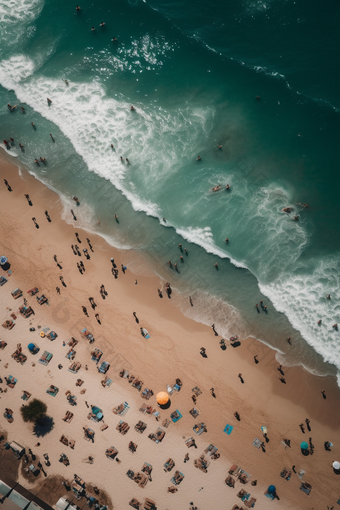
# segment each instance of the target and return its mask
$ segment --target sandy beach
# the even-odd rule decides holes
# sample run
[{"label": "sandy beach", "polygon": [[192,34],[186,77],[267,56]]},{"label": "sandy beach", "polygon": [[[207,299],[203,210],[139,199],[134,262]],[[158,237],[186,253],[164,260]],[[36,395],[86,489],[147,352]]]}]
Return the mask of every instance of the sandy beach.
[{"label": "sandy beach", "polygon": [[[256,499],[255,508],[266,509],[276,505],[283,509],[322,509],[337,504],[339,478],[332,470],[332,462],[340,459],[339,389],[334,378],[318,378],[300,367],[282,368],[285,380],[282,384],[273,351],[251,338],[239,338],[241,345],[234,349],[226,338],[227,350],[220,349],[221,336],[215,336],[212,329],[186,318],[176,306],[176,289],[169,300],[159,277],[134,275],[127,261],[137,257],[136,253],[113,249],[100,237],[86,232],[62,219],[62,205],[58,196],[22,169],[18,169],[1,154],[0,169],[0,253],[9,259],[11,275],[0,268],[0,275],[8,280],[0,289],[0,323],[13,319],[15,324],[11,330],[1,328],[0,339],[8,345],[0,351],[1,403],[1,432],[6,431],[8,439],[31,449],[43,461],[43,454],[48,453],[51,465],[44,468],[48,476],[24,477],[18,460],[9,455],[1,442],[1,470],[8,473],[52,505],[66,493],[61,480],[71,481],[74,473],[111,497],[110,508],[128,509],[132,497],[143,503],[146,497],[154,501],[158,509],[170,510],[190,508],[191,501],[199,509],[232,509],[234,505],[248,508],[237,495],[243,489]],[[23,390],[45,402],[52,425],[49,431],[33,431],[33,425],[23,422],[20,412]],[[143,489],[127,476],[128,469],[139,473],[145,462],[152,465],[152,478]],[[160,409],[155,401],[157,393],[175,385],[177,377],[182,381],[182,388],[170,394],[170,409]],[[226,485],[225,480],[233,463],[250,475],[247,484],[242,484],[235,475],[235,489]],[[166,492],[177,469],[185,476],[175,493]],[[98,423],[88,419],[89,405],[100,407],[104,418]],[[142,381],[141,392],[119,374],[123,369]],[[106,388],[101,383],[105,376],[96,367],[106,360],[111,365],[106,375],[113,383]],[[165,438],[158,445],[147,437],[159,427],[165,431]],[[313,454],[303,456],[299,445],[310,438],[315,448]],[[41,305],[27,291],[36,286],[49,302]],[[20,342],[27,361],[23,364],[17,363],[12,355]],[[193,462],[203,454],[209,463],[207,472],[197,469]],[[27,319],[18,312],[25,299],[35,312]],[[280,500],[272,501],[264,495],[269,485],[275,485]],[[74,360],[67,359],[71,336],[77,340]],[[106,457],[105,451],[112,446],[117,448],[119,463]],[[113,409],[126,401],[129,409],[122,417],[114,413]],[[131,427],[125,436],[120,434],[116,427],[121,419]],[[104,353],[98,365],[91,359],[91,353],[96,347]],[[143,414],[139,408],[144,404],[152,406],[160,415]],[[90,427],[95,433],[94,442],[85,440],[83,428]],[[54,355],[47,365],[38,362],[45,350]],[[219,458],[214,459],[204,450],[211,444],[216,447]],[[62,435],[76,442],[73,449],[58,441]],[[141,434],[133,428],[140,419],[147,424],[146,430]],[[311,432],[302,433],[298,425],[310,419]],[[176,464],[170,472],[164,472],[163,465],[170,457]],[[96,339],[91,343],[80,335],[85,327]],[[205,424],[207,431],[199,435],[193,431],[194,424]],[[41,350],[36,355],[30,354],[27,345],[34,342]],[[5,408],[12,409],[14,421],[10,424],[4,417]],[[8,386],[4,378],[10,375],[18,380],[13,389]],[[148,400],[141,398],[144,388],[152,389],[154,395]],[[177,409],[183,417],[174,424],[169,416]],[[74,361],[82,365],[76,375],[68,370]],[[23,296],[15,300],[10,294],[16,287],[22,290]],[[184,441],[193,436],[198,448],[188,448]],[[119,271],[117,280],[111,273],[112,256]],[[309,496],[300,489],[302,481],[312,486]],[[285,467],[292,472],[289,481],[279,475]],[[66,395],[67,390],[76,397],[76,405],[71,406]],[[51,384],[60,390],[54,397],[46,393]],[[194,405],[192,398],[194,386],[202,391]],[[70,466],[58,462],[61,454],[67,454]],[[255,438],[264,443],[265,451],[252,445]],[[68,410],[74,415],[70,423],[62,420]],[[188,413],[194,406],[200,410],[196,419]],[[51,479],[57,480],[57,489],[52,491],[48,484]],[[45,336],[53,330],[58,336],[53,342]],[[81,275],[76,266],[82,260],[86,271]],[[325,450],[324,441],[334,443],[331,452]],[[100,293],[100,285],[105,285],[107,295],[104,300]],[[292,471],[292,466],[305,472],[301,478]],[[265,441],[261,427],[267,427],[269,443]],[[71,245],[77,245],[82,256],[74,255]],[[129,451],[130,440],[138,446],[136,452]],[[141,326],[151,335],[147,340],[141,334]],[[230,436],[223,431],[227,424],[233,427]],[[92,309],[88,297],[93,297],[97,307]],[[206,348],[206,359],[200,355],[200,347]],[[285,447],[282,439],[289,439],[291,447]],[[88,249],[90,260],[82,253],[84,248]],[[83,314],[82,306],[86,306],[89,317]],[[45,209],[51,217],[51,223],[46,220]],[[78,378],[85,382],[80,386],[75,386]],[[7,190],[4,179],[8,181],[12,191]],[[163,298],[158,297],[157,289],[162,289]],[[93,251],[89,248],[86,238],[90,239]],[[32,205],[28,204],[25,194],[29,195]],[[128,266],[124,275],[121,264]],[[234,412],[239,412],[240,422],[235,417]],[[33,216],[40,227],[35,228]],[[62,270],[56,265],[55,254]],[[213,387],[216,399],[210,394]],[[100,323],[94,318],[98,312]],[[93,464],[86,460],[93,456]],[[162,424],[170,419],[168,427]],[[101,431],[103,423],[109,426]],[[242,374],[243,384],[237,374]]]}]

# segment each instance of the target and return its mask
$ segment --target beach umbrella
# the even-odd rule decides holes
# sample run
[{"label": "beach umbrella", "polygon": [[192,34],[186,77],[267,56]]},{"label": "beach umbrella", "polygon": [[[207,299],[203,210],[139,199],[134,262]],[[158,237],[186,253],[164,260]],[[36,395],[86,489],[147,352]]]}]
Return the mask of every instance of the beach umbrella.
[{"label": "beach umbrella", "polygon": [[332,467],[336,470],[340,470],[340,463],[338,461],[334,461],[332,465]]},{"label": "beach umbrella", "polygon": [[308,450],[309,447],[307,442],[302,442],[300,445],[301,449],[304,450]]},{"label": "beach umbrella", "polygon": [[7,263],[8,259],[4,256],[0,256],[0,265],[3,265]]},{"label": "beach umbrella", "polygon": [[28,348],[31,352],[32,351],[35,349],[35,344],[34,343],[30,343],[29,345],[28,343]]},{"label": "beach umbrella", "polygon": [[159,392],[157,395],[156,399],[158,404],[160,405],[164,405],[168,403],[169,399],[169,395],[165,392]]},{"label": "beach umbrella", "polygon": [[42,331],[41,330],[40,335],[42,338],[45,337],[45,333]]},{"label": "beach umbrella", "polygon": [[276,491],[276,487],[273,485],[272,485],[268,487],[268,493],[270,494],[274,494]]}]

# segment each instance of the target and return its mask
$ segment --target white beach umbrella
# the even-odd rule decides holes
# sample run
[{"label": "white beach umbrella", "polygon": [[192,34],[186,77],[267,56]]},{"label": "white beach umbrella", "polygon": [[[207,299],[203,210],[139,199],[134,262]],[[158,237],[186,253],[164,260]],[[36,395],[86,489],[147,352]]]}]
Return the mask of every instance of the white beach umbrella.
[{"label": "white beach umbrella", "polygon": [[338,461],[334,461],[332,465],[332,466],[335,470],[339,470],[340,468],[340,463]]}]

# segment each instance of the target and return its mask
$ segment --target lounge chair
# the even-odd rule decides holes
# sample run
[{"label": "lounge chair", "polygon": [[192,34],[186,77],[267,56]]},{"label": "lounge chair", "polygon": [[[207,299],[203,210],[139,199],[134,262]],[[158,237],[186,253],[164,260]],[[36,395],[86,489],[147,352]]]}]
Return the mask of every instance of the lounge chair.
[{"label": "lounge chair", "polygon": [[206,473],[209,465],[209,462],[205,457],[203,453],[199,458],[199,459],[194,460],[194,466]]},{"label": "lounge chair", "polygon": [[59,440],[60,442],[66,446],[70,445],[69,444],[69,442],[66,436],[62,435]]},{"label": "lounge chair", "polygon": [[103,361],[99,367],[97,367],[99,372],[104,374],[109,370],[110,366],[109,362]]},{"label": "lounge chair", "polygon": [[46,366],[51,360],[53,356],[53,354],[46,351],[44,351],[44,352],[40,359],[39,358],[39,363],[40,363]]},{"label": "lounge chair", "polygon": [[256,502],[256,498],[252,497],[248,500],[250,501],[244,501],[244,503],[248,508],[252,508],[254,507]]},{"label": "lounge chair", "polygon": [[193,408],[188,412],[195,418],[197,418],[200,413],[200,411],[195,407]]},{"label": "lounge chair", "polygon": [[132,382],[132,387],[136,388],[139,391],[141,391],[143,385],[143,381],[142,381],[138,378],[137,377],[133,383]]},{"label": "lounge chair", "polygon": [[105,388],[110,387],[113,381],[111,380],[113,379],[111,379],[106,376],[105,377],[101,382],[101,385]]},{"label": "lounge chair", "polygon": [[131,440],[128,446],[128,449],[133,453],[135,453],[137,449],[138,445],[134,443]]},{"label": "lounge chair", "polygon": [[166,420],[163,420],[162,425],[163,427],[168,428],[168,427],[171,422],[172,421],[168,419],[164,419]]},{"label": "lounge chair", "polygon": [[144,422],[142,422],[141,420],[134,426],[136,427],[134,427],[136,431],[142,434],[145,430],[147,428],[147,424]]},{"label": "lounge chair", "polygon": [[64,417],[65,418],[62,418],[64,422],[70,423],[73,418],[74,414],[72,412],[68,411],[66,411],[66,413]]},{"label": "lounge chair", "polygon": [[18,288],[14,290],[11,293],[11,294],[14,299],[18,299],[19,298],[23,295],[22,291]]},{"label": "lounge chair", "polygon": [[64,356],[68,359],[72,361],[75,357],[76,353],[76,351],[71,348],[70,348],[66,355]]},{"label": "lounge chair", "polygon": [[72,337],[71,338],[68,343],[68,345],[72,348],[76,346],[78,342],[77,340]]},{"label": "lounge chair", "polygon": [[132,498],[130,502],[129,501],[129,505],[133,508],[137,510],[140,510],[142,506],[142,502],[141,504],[136,498]]},{"label": "lounge chair", "polygon": [[95,432],[91,429],[87,427],[88,428],[83,427],[84,433],[84,437],[86,440],[94,442],[94,440]]},{"label": "lounge chair", "polygon": [[171,477],[171,482],[175,485],[179,485],[182,481],[184,478],[184,474],[180,472],[177,469],[177,472],[176,470],[172,479]]},{"label": "lounge chair", "polygon": [[173,422],[175,423],[181,419],[182,418],[182,414],[177,410],[172,413],[171,413],[170,417]]},{"label": "lounge chair", "polygon": [[141,396],[143,398],[147,400],[149,400],[154,394],[154,392],[150,389],[145,388],[142,393]]},{"label": "lounge chair", "polygon": [[130,427],[127,423],[122,420],[121,419],[116,427],[116,431],[117,430],[123,435],[124,435],[129,431]]},{"label": "lounge chair", "polygon": [[113,409],[113,413],[118,415],[122,416],[126,414],[129,408],[129,406],[127,402],[125,402],[121,404],[120,405]]},{"label": "lounge chair", "polygon": [[11,330],[14,326],[16,324],[12,321],[14,320],[6,320],[2,325],[3,328]]},{"label": "lounge chair", "polygon": [[91,359],[97,363],[99,362],[103,354],[103,353],[100,349],[96,348],[91,352]]},{"label": "lounge chair", "polygon": [[52,396],[55,397],[59,391],[59,390],[56,386],[52,385],[49,385],[51,386],[47,389],[46,393],[47,393]]},{"label": "lounge chair", "polygon": [[159,427],[156,431],[155,433],[149,434],[149,436],[148,436],[151,440],[157,444],[161,442],[164,438],[166,433],[164,430]]},{"label": "lounge chair", "polygon": [[9,375],[8,378],[6,376],[5,378],[7,385],[8,386],[13,389],[15,386],[17,382],[17,378],[16,380],[13,376]]},{"label": "lounge chair", "polygon": [[33,296],[39,292],[38,288],[36,287],[35,287],[31,289],[26,292],[30,294],[30,296]]},{"label": "lounge chair", "polygon": [[170,472],[173,468],[175,465],[175,461],[174,463],[173,459],[169,458],[165,463],[163,467],[163,468],[165,472]]},{"label": "lounge chair", "polygon": [[64,454],[61,454],[60,457],[59,462],[63,463],[66,467],[67,466],[70,464],[69,461],[68,457]]},{"label": "lounge chair", "polygon": [[195,439],[192,437],[191,437],[186,440],[185,441],[186,446],[189,448],[193,446],[197,449],[197,444],[196,446]]},{"label": "lounge chair", "polygon": [[211,456],[215,454],[218,450],[219,449],[211,444],[203,451],[206,453],[210,455]]},{"label": "lounge chair", "polygon": [[203,423],[198,424],[194,425],[193,429],[196,434],[200,435],[204,432],[205,428],[205,424]]},{"label": "lounge chair", "polygon": [[40,296],[41,297],[37,296],[37,300],[40,305],[45,304],[43,303],[48,303],[48,301],[47,297],[43,294]]},{"label": "lounge chair", "polygon": [[8,280],[3,276],[0,276],[0,286],[2,286],[6,283],[7,283]]},{"label": "lounge chair", "polygon": [[81,363],[79,362],[73,362],[69,368],[68,371],[69,371],[74,374],[77,374],[79,370],[81,367]]},{"label": "lounge chair", "polygon": [[112,446],[108,448],[105,453],[108,459],[109,458],[110,460],[114,460],[115,458],[118,454],[118,450]]},{"label": "lounge chair", "polygon": [[29,318],[34,312],[32,308],[30,307],[23,306],[19,307],[19,313],[25,318]]},{"label": "lounge chair", "polygon": [[157,510],[157,508],[155,502],[147,498],[145,498],[144,505],[144,510]]},{"label": "lounge chair", "polygon": [[26,401],[29,400],[30,396],[31,398],[31,393],[28,392],[24,390],[23,393],[22,397],[21,398]]},{"label": "lounge chair", "polygon": [[84,338],[89,340],[91,344],[92,343],[93,343],[95,339],[94,338],[92,334],[85,328],[81,331],[81,336]]},{"label": "lounge chair", "polygon": [[227,485],[232,488],[235,488],[235,479],[233,478],[229,475],[225,480],[226,485]]},{"label": "lounge chair", "polygon": [[192,390],[192,391],[196,396],[200,396],[198,395],[202,394],[202,392],[196,385]]}]

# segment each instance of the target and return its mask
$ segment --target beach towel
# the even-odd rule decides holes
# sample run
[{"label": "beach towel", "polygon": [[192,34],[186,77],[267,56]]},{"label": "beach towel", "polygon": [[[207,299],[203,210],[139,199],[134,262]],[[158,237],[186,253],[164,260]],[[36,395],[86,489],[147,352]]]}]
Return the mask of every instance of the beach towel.
[{"label": "beach towel", "polygon": [[262,442],[258,439],[257,438],[253,441],[252,445],[259,449],[260,447],[261,449]]},{"label": "beach towel", "polygon": [[265,495],[268,499],[273,500],[274,500],[274,495],[270,493],[266,493]]},{"label": "beach towel", "polygon": [[230,435],[234,427],[228,424],[227,424],[224,429],[224,432],[228,435]]},{"label": "beach towel", "polygon": [[261,426],[261,430],[263,434],[267,434],[267,428],[265,426]]},{"label": "beach towel", "polygon": [[[181,419],[182,417],[182,415],[177,409],[174,414],[173,412],[171,415],[171,420],[175,423]],[[176,412],[176,416],[175,414]]]},{"label": "beach towel", "polygon": [[148,332],[144,327],[143,329],[144,337],[145,339],[149,339],[150,338],[150,334]]}]

